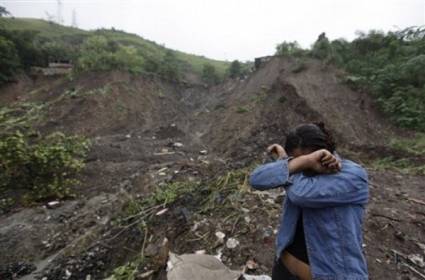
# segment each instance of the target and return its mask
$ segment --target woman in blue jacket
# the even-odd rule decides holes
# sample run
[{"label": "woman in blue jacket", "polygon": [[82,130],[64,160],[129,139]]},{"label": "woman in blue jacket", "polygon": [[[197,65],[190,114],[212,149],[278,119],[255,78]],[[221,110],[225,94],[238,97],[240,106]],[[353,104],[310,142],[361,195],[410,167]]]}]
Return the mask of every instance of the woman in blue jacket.
[{"label": "woman in blue jacket", "polygon": [[255,189],[264,190],[280,187],[284,187],[286,191],[286,198],[284,203],[280,226],[276,241],[276,261],[273,269],[272,280],[294,279],[337,280],[361,280],[368,279],[368,275],[366,261],[362,251],[362,228],[365,206],[368,201],[368,181],[366,171],[359,165],[349,160],[339,158],[335,153],[335,143],[323,124],[306,124],[297,127],[288,134],[284,148],[276,144],[269,147],[268,151],[278,154],[278,160],[258,167],[253,171],[250,177],[250,183]]}]

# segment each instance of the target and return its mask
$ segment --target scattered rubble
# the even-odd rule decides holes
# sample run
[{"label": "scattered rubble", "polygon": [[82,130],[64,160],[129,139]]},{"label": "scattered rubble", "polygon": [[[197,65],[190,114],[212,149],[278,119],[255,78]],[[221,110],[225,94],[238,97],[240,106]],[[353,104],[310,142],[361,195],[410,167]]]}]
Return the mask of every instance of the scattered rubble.
[{"label": "scattered rubble", "polygon": [[238,245],[239,247],[239,241],[237,239],[233,238],[229,238],[226,243],[226,247],[230,249],[233,249],[237,247]]}]

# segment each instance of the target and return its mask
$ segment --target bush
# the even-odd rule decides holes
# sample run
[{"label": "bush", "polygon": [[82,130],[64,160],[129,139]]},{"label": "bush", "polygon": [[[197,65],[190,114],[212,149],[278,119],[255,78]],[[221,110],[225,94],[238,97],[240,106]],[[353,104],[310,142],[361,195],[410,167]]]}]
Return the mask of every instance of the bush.
[{"label": "bush", "polygon": [[0,109],[0,208],[11,203],[11,198],[15,198],[22,203],[58,198],[64,198],[72,195],[70,187],[78,183],[75,177],[84,166],[84,159],[89,148],[89,141],[82,137],[66,136],[61,133],[54,133],[44,137],[30,128],[41,119],[44,106],[31,103],[20,103],[12,107],[4,107]]},{"label": "bush", "polygon": [[234,60],[229,67],[228,70],[229,77],[232,78],[240,77],[242,74],[242,69],[241,64],[238,60]]},{"label": "bush", "polygon": [[311,52],[312,56],[319,59],[324,59],[328,58],[331,54],[331,46],[328,38],[327,38],[325,33],[321,33],[316,41],[313,46]]},{"label": "bush", "polygon": [[11,41],[1,36],[0,37],[0,85],[12,80],[19,69],[20,64],[18,55],[16,51],[15,46]]},{"label": "bush", "polygon": [[288,42],[284,41],[276,46],[276,50],[275,55],[282,56],[295,56],[297,57],[302,56],[306,54],[306,51],[301,48],[297,41],[292,42]]},{"label": "bush", "polygon": [[35,139],[32,135],[16,131],[17,132],[4,134],[0,135],[0,193],[4,196],[11,192],[16,193],[24,193],[28,201],[38,201],[46,199],[63,198],[71,196],[70,187],[78,183],[74,176],[84,167],[83,160],[89,148],[89,142],[83,138],[72,136],[66,136],[61,133],[54,133],[46,137],[37,136]]},{"label": "bush", "polygon": [[210,64],[204,64],[203,67],[202,75],[202,79],[208,84],[210,85],[214,85],[219,83],[220,79],[218,75],[214,66]]},{"label": "bush", "polygon": [[134,47],[118,45],[111,41],[108,41],[106,37],[102,36],[92,36],[85,41],[81,48],[80,54],[78,58],[76,68],[77,72],[98,71],[123,70],[133,73],[141,73],[143,70],[143,65],[144,61],[141,55],[139,55]]},{"label": "bush", "polygon": [[164,78],[171,81],[177,81],[177,82],[181,80],[181,67],[179,62],[176,56],[173,51],[169,50],[167,50],[162,59],[159,68],[159,74]]},{"label": "bush", "polygon": [[325,34],[321,34],[311,50],[311,55],[344,68],[348,73],[346,80],[353,88],[369,92],[378,102],[382,111],[388,115],[395,123],[403,127],[415,129],[421,131],[425,131],[425,81],[425,28],[408,28],[399,32],[390,32],[386,33],[373,30],[368,33],[358,33],[358,37],[351,42],[339,39],[329,42]]}]

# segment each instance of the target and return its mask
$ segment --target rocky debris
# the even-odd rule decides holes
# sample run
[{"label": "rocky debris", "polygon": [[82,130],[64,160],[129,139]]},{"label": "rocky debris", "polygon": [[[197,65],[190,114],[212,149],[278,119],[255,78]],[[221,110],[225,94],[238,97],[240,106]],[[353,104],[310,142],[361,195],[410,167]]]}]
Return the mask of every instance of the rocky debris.
[{"label": "rocky debris", "polygon": [[256,270],[258,267],[258,263],[254,262],[256,261],[252,259],[249,259],[246,263],[245,265],[248,270]]},{"label": "rocky debris", "polygon": [[0,279],[16,279],[21,277],[27,275],[36,270],[36,266],[34,264],[25,262],[19,262],[15,263],[6,265],[0,265]]},{"label": "rocky debris", "polygon": [[58,201],[51,201],[47,203],[46,207],[50,209],[54,209],[59,207],[60,206],[60,202]]},{"label": "rocky debris", "polygon": [[204,255],[190,254],[178,255],[171,253],[167,265],[167,280],[180,280],[184,279],[201,280],[233,280],[237,279],[241,276],[241,272],[231,270],[215,257],[210,255]]},{"label": "rocky debris", "polygon": [[173,147],[176,148],[180,148],[184,146],[183,144],[179,142],[175,142],[174,144],[173,142]]},{"label": "rocky debris", "polygon": [[230,249],[233,249],[237,247],[238,245],[239,247],[239,241],[237,239],[233,238],[229,238],[226,242],[226,247]]},{"label": "rocky debris", "polygon": [[226,235],[225,234],[225,233],[219,231],[215,233],[215,234],[217,238],[217,240],[219,244],[223,244],[224,243],[224,239]]},{"label": "rocky debris", "polygon": [[208,151],[206,150],[203,150],[199,151],[199,154],[202,155],[207,155],[208,153]]},{"label": "rocky debris", "polygon": [[169,250],[170,245],[168,240],[169,239],[166,238],[162,239],[158,239],[151,243],[147,245],[144,251],[143,252],[144,256],[149,257],[150,259],[149,264],[143,269],[146,271],[151,271],[149,270],[157,271],[165,267],[166,264],[168,259],[170,248]]},{"label": "rocky debris", "polygon": [[[246,271],[231,270],[218,259],[214,256],[204,254],[189,254],[177,255],[173,253],[170,253],[169,261],[167,263],[167,280],[174,280],[191,279],[196,280],[235,280],[239,279],[252,280],[272,280],[268,275],[249,275],[244,272]],[[250,260],[248,265],[255,269],[256,263],[252,260]]]},{"label": "rocky debris", "polygon": [[167,212],[168,210],[168,208],[165,208],[159,211],[154,215],[159,216],[160,216]]}]

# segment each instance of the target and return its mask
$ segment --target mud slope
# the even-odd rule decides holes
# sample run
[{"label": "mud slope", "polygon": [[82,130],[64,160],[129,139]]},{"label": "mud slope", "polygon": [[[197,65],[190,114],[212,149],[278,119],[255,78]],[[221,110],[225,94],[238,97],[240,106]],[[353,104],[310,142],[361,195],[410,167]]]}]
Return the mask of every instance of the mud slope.
[{"label": "mud slope", "polygon": [[[261,159],[261,154],[268,143],[283,141],[284,134],[293,126],[308,121],[324,121],[336,134],[338,142],[344,149],[356,152],[358,147],[380,147],[395,132],[377,112],[368,96],[351,90],[342,83],[340,72],[315,60],[306,60],[303,65],[292,59],[272,57],[244,80],[233,80],[210,88],[199,85],[177,85],[152,78],[113,73],[87,75],[74,80],[64,79],[27,81],[5,89],[4,102],[10,104],[29,102],[44,104],[39,121],[33,125],[46,132],[59,130],[88,136],[93,144],[85,170],[81,176],[82,185],[77,188],[78,199],[62,202],[58,209],[48,209],[42,205],[26,209],[18,209],[0,217],[0,276],[5,277],[12,272],[22,275],[29,274],[24,278],[71,279],[102,279],[116,267],[138,255],[144,243],[144,234],[132,227],[125,229],[117,228],[116,219],[133,199],[146,197],[165,184],[176,180],[191,181],[209,181],[234,169],[246,167]],[[208,253],[215,254],[217,248],[212,246],[215,231],[219,229],[238,238],[242,244],[235,251],[223,250],[223,261],[234,269],[239,269],[250,256],[256,258],[260,266],[257,272],[270,273],[273,253],[273,230],[276,229],[281,205],[268,197],[250,192],[239,194],[243,199],[229,210],[214,209],[187,220],[187,211],[197,214],[202,206],[200,202],[187,199],[176,205],[170,205],[168,213],[158,219],[150,239],[153,243],[165,236],[170,240],[171,249],[179,253],[189,253],[208,247]],[[416,275],[410,269],[400,266],[400,256],[394,257],[394,250],[404,255],[422,253],[425,242],[423,218],[425,205],[420,204],[425,198],[420,190],[423,177],[371,171],[371,198],[365,230],[365,243],[372,279],[399,279]],[[205,225],[198,237],[190,230],[196,223],[205,220]],[[249,223],[244,216],[243,207],[252,209]],[[238,219],[223,219],[230,216]]]},{"label": "mud slope", "polygon": [[[323,65],[321,61],[311,60],[306,61],[303,71],[296,70],[301,66],[297,60],[273,57],[270,61],[263,65],[246,80],[220,87],[216,89],[217,100],[210,109],[216,113],[209,117],[213,119],[204,140],[221,150],[236,142],[248,142],[264,145],[273,141],[281,142],[285,132],[296,124],[312,121],[324,121],[334,131],[339,142],[345,146],[364,146],[384,145],[386,137],[390,135],[392,130],[378,113],[370,99],[367,95],[352,91],[342,82],[342,73],[332,67]],[[233,137],[234,133],[239,137]]]}]

